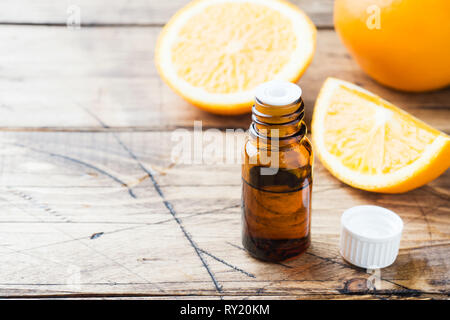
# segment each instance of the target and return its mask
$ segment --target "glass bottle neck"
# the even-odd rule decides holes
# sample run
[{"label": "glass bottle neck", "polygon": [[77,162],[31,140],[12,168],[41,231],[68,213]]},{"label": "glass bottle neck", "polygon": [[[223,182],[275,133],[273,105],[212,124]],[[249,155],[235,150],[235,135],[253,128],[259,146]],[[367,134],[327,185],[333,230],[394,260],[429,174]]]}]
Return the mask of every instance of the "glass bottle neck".
[{"label": "glass bottle neck", "polygon": [[304,104],[301,98],[299,100],[291,104],[284,106],[271,106],[263,104],[256,99],[255,103],[252,109],[252,124],[250,128],[250,133],[258,138],[269,139],[277,138],[281,139],[298,138],[302,138],[306,133],[306,126],[303,121],[304,113]]}]

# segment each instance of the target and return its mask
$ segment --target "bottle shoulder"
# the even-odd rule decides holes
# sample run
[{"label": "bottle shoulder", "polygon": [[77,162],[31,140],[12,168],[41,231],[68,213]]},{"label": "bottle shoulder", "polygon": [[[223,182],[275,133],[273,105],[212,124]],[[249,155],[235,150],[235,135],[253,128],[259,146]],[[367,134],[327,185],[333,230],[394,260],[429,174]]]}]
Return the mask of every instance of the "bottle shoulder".
[{"label": "bottle shoulder", "polygon": [[287,145],[276,147],[278,146],[269,146],[264,143],[258,143],[257,139],[247,138],[243,149],[244,161],[248,161],[252,159],[254,163],[261,163],[260,158],[267,157],[276,157],[280,168],[297,168],[312,165],[313,159],[313,150],[312,145],[308,137],[304,136],[303,138],[296,142]]}]

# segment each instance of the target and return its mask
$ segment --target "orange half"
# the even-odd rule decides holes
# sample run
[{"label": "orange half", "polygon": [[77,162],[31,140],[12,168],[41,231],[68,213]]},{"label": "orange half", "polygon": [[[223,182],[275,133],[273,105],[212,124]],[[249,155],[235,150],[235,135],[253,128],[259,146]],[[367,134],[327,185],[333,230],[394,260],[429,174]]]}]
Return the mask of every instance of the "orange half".
[{"label": "orange half", "polygon": [[279,0],[198,0],[192,2],[175,14],[164,28],[157,42],[155,57],[158,71],[167,84],[179,95],[194,105],[212,113],[223,114],[238,114],[249,112],[253,103],[255,87],[266,81],[278,79],[296,82],[304,72],[312,59],[315,48],[316,30],[310,19],[297,7],[285,1]]}]

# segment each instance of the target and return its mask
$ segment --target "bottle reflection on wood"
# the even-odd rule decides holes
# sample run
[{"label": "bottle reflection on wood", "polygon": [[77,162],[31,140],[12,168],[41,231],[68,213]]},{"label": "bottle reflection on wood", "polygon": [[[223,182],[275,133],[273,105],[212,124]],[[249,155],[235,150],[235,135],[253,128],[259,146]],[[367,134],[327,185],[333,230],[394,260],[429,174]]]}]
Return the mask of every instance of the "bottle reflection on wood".
[{"label": "bottle reflection on wood", "polygon": [[261,85],[256,91],[256,100],[252,112],[252,122],[245,145],[243,154],[242,177],[243,181],[242,200],[243,245],[251,255],[259,259],[269,261],[281,261],[297,256],[306,250],[310,243],[311,200],[313,155],[311,145],[306,136],[307,130],[303,121],[304,111],[304,105],[301,96],[301,89],[292,83],[279,81],[273,81]]}]

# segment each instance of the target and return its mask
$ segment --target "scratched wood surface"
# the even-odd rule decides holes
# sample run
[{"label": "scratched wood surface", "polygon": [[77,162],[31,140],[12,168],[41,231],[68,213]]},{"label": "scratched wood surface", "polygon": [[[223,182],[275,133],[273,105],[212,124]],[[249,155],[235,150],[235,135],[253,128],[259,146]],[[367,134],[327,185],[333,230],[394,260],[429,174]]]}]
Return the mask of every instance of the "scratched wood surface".
[{"label": "scratched wood surface", "polygon": [[[0,258],[0,297],[95,298],[104,297],[119,298],[140,297],[144,298],[305,299],[325,298],[340,299],[448,299],[450,268],[450,176],[449,171],[428,185],[402,195],[373,194],[351,188],[335,179],[316,161],[313,199],[312,246],[304,255],[288,263],[272,264],[256,261],[246,254],[240,243],[240,167],[237,160],[244,133],[235,131],[235,159],[226,158],[220,153],[204,154],[203,164],[190,164],[173,153],[177,137],[192,138],[193,120],[200,120],[208,131],[209,141],[224,142],[225,128],[247,128],[250,116],[223,118],[197,110],[173,94],[160,80],[153,65],[154,42],[164,23],[185,1],[78,1],[83,25],[79,30],[66,29],[67,4],[50,1],[30,1],[0,2]],[[411,95],[390,90],[379,85],[363,74],[344,49],[332,28],[332,1],[293,1],[301,6],[319,27],[317,49],[313,63],[299,83],[304,88],[308,123],[317,93],[326,76],[334,76],[357,83],[389,100],[441,130],[450,133],[450,90]],[[339,218],[344,209],[359,204],[378,204],[395,211],[404,219],[405,227],[398,259],[393,265],[382,270],[376,291],[367,289],[366,282],[373,274],[347,264],[338,254]]]}]

